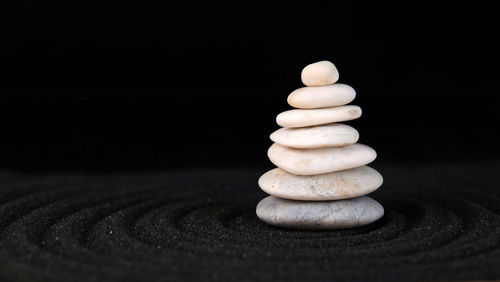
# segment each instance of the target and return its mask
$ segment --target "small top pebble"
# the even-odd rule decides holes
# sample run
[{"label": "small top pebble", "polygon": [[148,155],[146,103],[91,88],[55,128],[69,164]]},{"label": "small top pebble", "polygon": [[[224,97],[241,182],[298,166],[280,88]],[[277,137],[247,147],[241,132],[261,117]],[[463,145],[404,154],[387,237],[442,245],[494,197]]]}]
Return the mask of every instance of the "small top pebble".
[{"label": "small top pebble", "polygon": [[324,86],[332,84],[336,82],[339,78],[339,74],[334,64],[328,61],[322,61],[314,63],[308,65],[302,70],[301,77],[302,82],[307,86]]}]

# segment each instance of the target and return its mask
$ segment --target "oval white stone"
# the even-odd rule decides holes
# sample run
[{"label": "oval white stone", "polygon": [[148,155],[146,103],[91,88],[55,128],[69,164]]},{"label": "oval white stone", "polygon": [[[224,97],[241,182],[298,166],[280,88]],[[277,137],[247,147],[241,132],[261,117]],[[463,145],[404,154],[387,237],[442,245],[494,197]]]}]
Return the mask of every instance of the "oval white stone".
[{"label": "oval white stone", "polygon": [[314,87],[304,87],[297,89],[290,94],[287,99],[288,104],[296,108],[307,109],[322,108],[345,105],[354,100],[356,93],[354,89],[350,86],[345,84],[338,83],[333,85]]},{"label": "oval white stone", "polygon": [[307,110],[299,109],[289,110],[281,113],[275,118],[278,125],[291,128],[296,127],[301,127],[312,126],[336,122],[351,120],[359,118],[362,112],[360,107],[352,105],[346,105],[348,106],[343,106],[319,109],[311,109]]},{"label": "oval white stone", "polygon": [[277,130],[270,135],[271,140],[281,145],[294,148],[305,149],[314,148],[335,147],[347,145],[356,143],[359,138],[359,134],[357,130],[350,126],[344,124],[335,123],[331,124],[310,127],[296,128],[281,128]]},{"label": "oval white stone", "polygon": [[281,198],[296,200],[311,201],[320,201],[346,199],[362,196],[374,191],[382,185],[383,179],[381,175],[375,170],[367,166],[364,166],[330,173],[308,176],[303,176],[291,174],[279,168],[276,168],[267,172],[259,178],[258,184],[263,191],[271,195]]},{"label": "oval white stone", "polygon": [[308,65],[302,70],[301,75],[301,79],[303,83],[307,86],[323,86],[335,83],[339,78],[339,74],[334,64],[328,61],[322,61],[314,63]]},{"label": "oval white stone", "polygon": [[282,146],[275,143],[268,149],[268,156],[272,163],[290,173],[300,175],[313,175],[332,172],[362,166],[372,162],[377,156],[376,151],[367,146],[358,143],[342,147],[323,148],[313,149],[296,149]]},{"label": "oval white stone", "polygon": [[286,228],[327,230],[357,227],[369,224],[374,222],[382,217],[384,213],[384,208],[376,201],[368,197],[364,196],[357,198],[335,201],[313,202],[296,201],[278,198],[273,196],[269,196],[260,201],[256,209],[257,216],[263,221],[274,226]]}]

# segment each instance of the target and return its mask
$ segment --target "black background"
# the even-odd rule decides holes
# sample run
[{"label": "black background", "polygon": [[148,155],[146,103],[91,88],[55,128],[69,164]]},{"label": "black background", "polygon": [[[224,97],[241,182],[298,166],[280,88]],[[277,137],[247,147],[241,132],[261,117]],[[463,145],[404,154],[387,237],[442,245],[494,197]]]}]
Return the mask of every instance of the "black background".
[{"label": "black background", "polygon": [[300,71],[305,65],[320,60],[332,60],[339,70],[341,82],[353,86],[357,92],[355,103],[363,108],[363,118],[349,123],[360,131],[360,141],[377,149],[380,160],[396,163],[431,163],[498,160],[499,63],[495,9],[476,3],[466,5],[438,3],[330,1],[292,4],[190,3],[99,3],[16,1],[14,5],[3,10],[0,58],[1,79],[0,102],[0,168],[27,170],[134,170],[188,167],[272,167],[265,153],[271,142],[267,136],[277,128],[275,115],[290,108],[286,103],[287,94],[301,86]]}]

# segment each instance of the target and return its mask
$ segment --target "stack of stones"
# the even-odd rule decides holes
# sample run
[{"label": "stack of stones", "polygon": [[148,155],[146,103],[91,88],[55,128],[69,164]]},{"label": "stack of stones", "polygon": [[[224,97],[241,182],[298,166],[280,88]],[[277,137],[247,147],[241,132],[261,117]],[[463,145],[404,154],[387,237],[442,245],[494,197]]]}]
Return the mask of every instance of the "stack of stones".
[{"label": "stack of stones", "polygon": [[302,82],[307,86],[293,91],[288,97],[288,102],[292,107],[299,108],[280,113],[275,120],[282,127],[270,135],[270,139],[275,142],[268,150],[269,159],[278,167],[261,176],[258,182],[261,189],[271,195],[260,202],[256,210],[257,216],[266,223],[280,227],[306,229],[339,229],[356,227],[370,224],[383,216],[385,210],[378,202],[364,195],[376,190],[383,182],[382,176],[375,170],[366,166],[376,158],[376,152],[370,147],[357,143],[359,135],[355,128],[337,122],[358,119],[361,115],[360,107],[347,104],[354,100],[356,93],[352,87],[337,82],[339,75],[335,66],[330,61],[322,61],[306,66],[301,73]]}]

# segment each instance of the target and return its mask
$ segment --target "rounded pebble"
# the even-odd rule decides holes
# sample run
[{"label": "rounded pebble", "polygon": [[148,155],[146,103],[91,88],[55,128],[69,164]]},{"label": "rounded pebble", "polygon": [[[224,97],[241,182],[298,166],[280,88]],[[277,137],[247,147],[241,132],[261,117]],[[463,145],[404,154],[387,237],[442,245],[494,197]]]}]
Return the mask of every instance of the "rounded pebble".
[{"label": "rounded pebble", "polygon": [[358,143],[342,147],[323,148],[313,149],[297,149],[286,147],[275,143],[268,149],[268,156],[272,163],[290,173],[300,175],[314,175],[348,169],[365,165],[375,160],[377,154],[372,148]]},{"label": "rounded pebble", "polygon": [[357,130],[350,126],[344,124],[334,123],[332,124],[322,125],[310,127],[296,128],[281,128],[277,130],[270,135],[271,140],[281,145],[294,148],[303,149],[333,147],[343,146],[356,143],[359,138],[359,134]]},{"label": "rounded pebble", "polygon": [[374,222],[382,217],[384,213],[383,207],[376,201],[368,197],[364,196],[357,198],[336,201],[314,202],[293,201],[293,200],[282,199],[272,196],[270,196],[260,201],[256,209],[257,216],[263,221],[274,226],[286,228],[305,229],[328,230],[340,229],[357,227],[366,225]]},{"label": "rounded pebble", "polygon": [[323,86],[332,84],[336,82],[339,78],[339,74],[334,64],[328,61],[322,61],[314,63],[308,65],[302,70],[301,75],[301,79],[305,86]]},{"label": "rounded pebble", "polygon": [[291,174],[279,168],[273,169],[267,172],[260,177],[258,183],[261,189],[265,192],[276,197],[294,200],[313,201],[337,200],[344,199],[353,198],[365,195],[374,191],[382,185],[383,181],[383,177],[375,170],[367,166],[363,166],[356,168],[329,173],[309,176],[303,176]]},{"label": "rounded pebble", "polygon": [[297,89],[290,94],[287,99],[288,104],[293,107],[303,109],[325,108],[344,105],[349,103],[354,100],[356,93],[352,87],[345,84],[337,83],[332,85],[315,87],[304,87]]},{"label": "rounded pebble", "polygon": [[360,117],[362,112],[360,107],[352,105],[348,105],[344,106],[319,109],[298,109],[290,110],[280,113],[276,118],[277,125],[290,128],[312,126],[343,121],[346,121],[356,119]]}]

